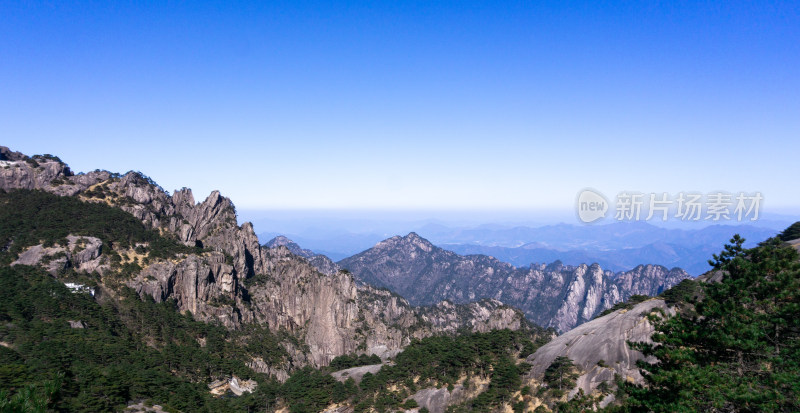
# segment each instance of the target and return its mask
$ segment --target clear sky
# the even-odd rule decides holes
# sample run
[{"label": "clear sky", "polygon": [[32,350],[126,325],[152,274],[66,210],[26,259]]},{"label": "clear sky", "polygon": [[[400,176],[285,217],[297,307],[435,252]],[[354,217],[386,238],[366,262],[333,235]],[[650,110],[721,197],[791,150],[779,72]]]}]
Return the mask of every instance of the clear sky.
[{"label": "clear sky", "polygon": [[507,209],[572,208],[578,191],[589,186],[605,192],[762,191],[766,207],[800,208],[800,2],[475,2],[463,1],[311,2],[294,0],[261,2],[24,2],[0,1],[0,144],[29,154],[53,153],[77,170],[141,170],[168,190],[192,186],[198,199],[218,188],[241,208]]}]

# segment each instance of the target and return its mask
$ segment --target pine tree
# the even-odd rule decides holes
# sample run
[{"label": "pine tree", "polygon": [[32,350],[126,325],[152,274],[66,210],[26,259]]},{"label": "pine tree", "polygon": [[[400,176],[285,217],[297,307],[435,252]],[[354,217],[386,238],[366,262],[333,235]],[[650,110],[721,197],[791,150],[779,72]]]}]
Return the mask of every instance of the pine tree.
[{"label": "pine tree", "polygon": [[737,235],[711,263],[715,269],[724,272],[721,282],[704,284],[703,298],[694,303],[696,312],[688,312],[657,322],[652,344],[632,343],[634,347],[658,360],[656,364],[639,363],[647,383],[644,387],[629,386],[625,408],[636,411],[800,411],[800,284],[800,265],[797,251],[775,237],[752,249],[742,249],[743,239]]},{"label": "pine tree", "polygon": [[545,371],[544,380],[552,390],[556,397],[560,397],[565,391],[574,387],[579,376],[576,368],[571,359],[564,356],[557,356]]}]

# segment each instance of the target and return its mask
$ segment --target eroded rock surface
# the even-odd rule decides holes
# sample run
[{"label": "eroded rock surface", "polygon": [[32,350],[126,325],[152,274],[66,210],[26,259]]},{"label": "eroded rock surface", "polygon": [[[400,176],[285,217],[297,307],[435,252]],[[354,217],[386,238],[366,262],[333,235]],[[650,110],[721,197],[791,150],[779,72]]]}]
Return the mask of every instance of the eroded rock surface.
[{"label": "eroded rock surface", "polygon": [[41,265],[51,273],[55,275],[71,267],[84,272],[91,272],[101,270],[107,267],[100,258],[102,246],[102,241],[97,237],[67,235],[67,245],[56,245],[49,247],[45,247],[41,244],[30,247],[21,253],[17,259],[10,265]]},{"label": "eroded rock surface", "polygon": [[383,365],[384,364],[374,364],[376,365],[371,365],[355,367],[338,371],[331,373],[331,377],[332,376],[337,380],[343,382],[350,378],[352,378],[359,385],[364,375],[367,373],[375,374],[379,372]]},{"label": "eroded rock surface", "polygon": [[625,380],[640,384],[644,381],[635,363],[645,357],[641,353],[630,348],[627,342],[650,342],[654,328],[647,316],[654,311],[662,311],[670,316],[673,312],[662,299],[652,299],[637,304],[630,310],[618,310],[583,324],[559,336],[540,348],[526,360],[533,366],[527,376],[541,382],[546,370],[557,357],[562,356],[569,357],[579,369],[581,374],[577,381],[576,387],[571,391],[570,396],[582,389],[587,394],[591,394],[601,382],[613,383],[615,374],[619,374]]}]

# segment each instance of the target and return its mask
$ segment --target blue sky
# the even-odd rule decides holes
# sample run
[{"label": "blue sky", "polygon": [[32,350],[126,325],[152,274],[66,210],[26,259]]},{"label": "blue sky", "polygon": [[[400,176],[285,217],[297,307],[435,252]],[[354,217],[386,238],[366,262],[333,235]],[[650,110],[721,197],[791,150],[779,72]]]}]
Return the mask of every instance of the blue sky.
[{"label": "blue sky", "polygon": [[800,142],[800,2],[303,2],[197,2],[0,2],[0,144],[22,152],[58,154],[77,171],[107,169],[116,171],[141,170],[169,190],[189,186],[198,199],[217,188],[245,209],[536,210],[572,208],[578,191],[589,186],[611,195],[624,190],[647,192],[710,191],[762,191],[766,209],[800,211]]}]

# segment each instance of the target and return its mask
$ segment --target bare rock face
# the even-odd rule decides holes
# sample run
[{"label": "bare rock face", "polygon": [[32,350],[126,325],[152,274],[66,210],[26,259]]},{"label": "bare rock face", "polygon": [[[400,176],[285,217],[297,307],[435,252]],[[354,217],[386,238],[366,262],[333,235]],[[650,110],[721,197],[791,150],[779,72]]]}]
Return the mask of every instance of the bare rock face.
[{"label": "bare rock face", "polygon": [[132,279],[127,281],[127,285],[133,288],[141,295],[151,296],[157,303],[171,298],[175,299],[178,307],[182,311],[190,311],[198,319],[217,319],[224,325],[231,327],[238,325],[240,321],[240,315],[233,309],[237,294],[232,266],[225,264],[223,255],[219,253],[212,253],[205,257],[190,255],[175,263],[168,261],[157,262],[147,267]]},{"label": "bare rock face", "polygon": [[619,374],[623,379],[639,384],[643,383],[643,379],[636,365],[637,361],[644,359],[643,354],[630,348],[626,342],[650,342],[654,328],[647,317],[652,311],[662,311],[666,314],[674,314],[662,299],[652,299],[639,303],[629,310],[619,310],[585,323],[559,336],[540,348],[526,360],[533,366],[527,376],[540,382],[546,370],[557,357],[562,356],[569,357],[582,373],[570,394],[570,398],[581,389],[587,394],[591,394],[601,382],[613,383],[615,374]]},{"label": "bare rock face", "polygon": [[413,232],[404,237],[396,236],[380,242],[373,248],[343,260],[337,263],[352,272],[359,281],[388,288],[408,298],[413,305],[431,305],[444,300],[449,300],[455,303],[465,303],[485,298],[495,299],[521,309],[530,320],[542,326],[553,327],[560,331],[566,331],[593,318],[597,314],[634,294],[657,295],[689,276],[685,271],[675,268],[671,270],[658,265],[641,265],[630,271],[615,273],[603,270],[598,264],[574,266],[566,266],[558,261],[549,265],[535,265],[519,268],[485,255],[473,255],[463,256],[437,247]]},{"label": "bare rock face", "polygon": [[314,364],[325,365],[337,355],[355,352],[358,344],[351,336],[359,313],[355,283],[345,275],[329,277],[317,272],[303,260],[292,255],[283,247],[277,255],[267,254],[265,273],[257,275],[248,282],[250,305],[253,311],[245,314],[245,321],[265,324],[274,330],[286,330],[298,336],[304,336]]},{"label": "bare rock face", "polygon": [[36,189],[54,190],[54,186],[50,183],[57,179],[63,179],[67,177],[71,174],[65,164],[54,160],[39,158],[30,158],[16,152],[12,152],[4,147],[0,147],[0,151],[6,159],[0,160],[0,187],[5,188]]},{"label": "bare rock face", "polygon": [[481,380],[474,377],[465,384],[458,384],[454,385],[452,391],[445,387],[439,388],[434,387],[421,389],[410,397],[415,400],[421,408],[426,408],[432,413],[444,413],[449,406],[461,403],[474,398],[489,388],[489,380]]},{"label": "bare rock face", "polygon": [[103,264],[100,258],[102,241],[95,237],[68,235],[66,246],[58,245],[47,247],[40,245],[33,246],[22,252],[16,260],[10,265],[36,265],[44,267],[50,274],[55,275],[71,267],[84,272],[101,271],[109,267]]},{"label": "bare rock face", "polygon": [[464,388],[460,383],[454,387],[452,392],[445,388],[428,388],[417,391],[411,398],[415,400],[421,408],[424,407],[428,409],[431,413],[444,413],[449,405],[457,403],[456,400],[460,399],[464,392]]},{"label": "bare rock face", "polygon": [[375,365],[370,365],[354,367],[337,371],[330,374],[337,380],[341,382],[345,382],[348,378],[352,378],[356,383],[356,384],[360,384],[363,377],[366,373],[376,374],[380,371],[384,364],[373,364]]},{"label": "bare rock face", "polygon": [[211,393],[217,396],[223,395],[229,391],[239,397],[245,393],[252,393],[257,387],[257,382],[253,380],[247,380],[241,379],[234,375],[233,377],[213,381],[208,386]]},{"label": "bare rock face", "polygon": [[448,301],[444,301],[431,307],[420,307],[419,311],[425,321],[430,322],[433,327],[439,331],[453,333],[465,328],[477,332],[486,332],[496,329],[508,328],[514,330],[526,329],[533,327],[519,310],[508,306],[497,300],[486,299],[478,302],[457,305]]},{"label": "bare rock face", "polygon": [[283,383],[287,380],[290,376],[287,370],[288,365],[282,366],[273,366],[268,364],[261,358],[255,358],[246,364],[247,366],[257,373],[262,373],[273,377],[277,380]]}]

